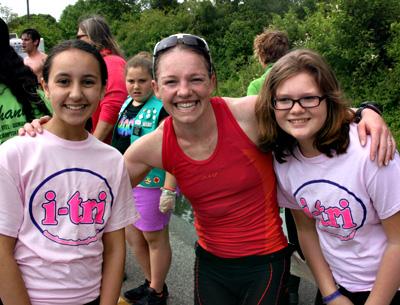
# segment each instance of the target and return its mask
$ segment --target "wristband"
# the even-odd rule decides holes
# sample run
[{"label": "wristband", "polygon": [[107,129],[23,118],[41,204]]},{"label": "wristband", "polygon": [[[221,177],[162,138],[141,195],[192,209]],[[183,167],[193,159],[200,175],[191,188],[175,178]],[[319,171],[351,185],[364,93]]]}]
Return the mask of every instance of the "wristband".
[{"label": "wristband", "polygon": [[359,123],[361,121],[362,117],[362,111],[367,108],[372,110],[381,116],[382,116],[382,110],[380,106],[376,103],[367,101],[368,102],[365,102],[361,103],[355,114],[355,119],[353,120],[357,123]]},{"label": "wristband", "polygon": [[339,290],[337,290],[331,294],[327,296],[322,298],[323,303],[326,304],[327,304],[332,301],[338,297],[342,295]]}]

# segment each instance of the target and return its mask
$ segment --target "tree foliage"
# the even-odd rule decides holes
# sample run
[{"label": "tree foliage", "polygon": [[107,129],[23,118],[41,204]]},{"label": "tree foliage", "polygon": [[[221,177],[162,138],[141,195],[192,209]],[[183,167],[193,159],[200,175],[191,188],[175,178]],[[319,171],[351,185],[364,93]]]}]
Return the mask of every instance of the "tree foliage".
[{"label": "tree foliage", "polygon": [[12,10],[8,7],[0,4],[0,17],[7,23],[8,23],[13,19],[17,17],[17,14],[12,12]]},{"label": "tree foliage", "polygon": [[245,94],[248,83],[262,73],[262,69],[253,57],[252,45],[254,37],[266,27],[273,27],[288,32],[292,47],[305,47],[314,49],[322,54],[334,69],[348,97],[356,103],[368,99],[373,99],[386,104],[386,109],[396,109],[400,99],[400,29],[400,1],[396,0],[214,0],[114,0],[78,0],[75,4],[66,7],[58,23],[49,16],[41,15],[33,16],[29,22],[23,17],[13,19],[9,12],[11,28],[18,32],[28,24],[37,27],[44,37],[48,47],[60,40],[75,37],[79,19],[92,14],[101,14],[108,21],[117,40],[128,58],[141,50],[151,51],[156,42],[162,38],[177,32],[193,33],[204,37],[208,41],[219,78],[219,94],[237,96]]}]

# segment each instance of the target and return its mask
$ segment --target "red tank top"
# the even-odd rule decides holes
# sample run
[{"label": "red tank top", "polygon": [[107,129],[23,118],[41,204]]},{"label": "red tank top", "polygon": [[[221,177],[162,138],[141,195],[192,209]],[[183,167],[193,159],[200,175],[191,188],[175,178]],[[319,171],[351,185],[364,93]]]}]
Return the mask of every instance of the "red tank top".
[{"label": "red tank top", "polygon": [[217,256],[227,258],[236,258],[251,255],[262,255],[272,253],[282,249],[288,245],[281,227],[282,222],[280,217],[276,197],[276,182],[272,162],[272,153],[263,154],[241,129],[225,102],[222,98],[212,98],[211,103],[216,116],[218,132],[218,142],[214,152],[208,159],[199,161],[191,159],[179,147],[174,130],[171,117],[167,118],[164,125],[162,156],[164,169],[168,171],[174,175],[182,192],[188,199],[193,207],[195,219],[195,226],[199,239],[199,243],[203,248]]}]

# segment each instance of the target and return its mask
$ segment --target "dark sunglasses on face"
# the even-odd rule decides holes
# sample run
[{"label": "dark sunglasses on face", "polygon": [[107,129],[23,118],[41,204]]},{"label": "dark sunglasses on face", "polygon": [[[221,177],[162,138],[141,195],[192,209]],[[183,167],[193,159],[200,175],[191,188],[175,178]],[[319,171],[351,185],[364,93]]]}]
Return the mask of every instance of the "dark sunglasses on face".
[{"label": "dark sunglasses on face", "polygon": [[192,47],[201,51],[208,56],[209,61],[211,67],[212,65],[210,51],[207,42],[202,38],[198,36],[190,34],[178,33],[180,34],[175,34],[163,39],[156,44],[153,51],[153,62],[154,62],[159,53],[170,48],[174,47],[179,44],[186,45]]}]

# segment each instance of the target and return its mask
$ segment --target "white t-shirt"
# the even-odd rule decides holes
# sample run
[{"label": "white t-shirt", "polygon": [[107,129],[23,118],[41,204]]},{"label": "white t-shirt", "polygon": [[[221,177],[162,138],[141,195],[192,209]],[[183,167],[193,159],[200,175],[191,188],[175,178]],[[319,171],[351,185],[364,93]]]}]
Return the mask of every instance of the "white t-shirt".
[{"label": "white t-shirt", "polygon": [[370,161],[369,156],[370,146],[362,147],[359,142],[355,124],[350,127],[350,144],[346,153],[330,158],[322,154],[313,158],[305,158],[298,149],[294,152],[297,158],[291,157],[287,158],[288,162],[280,164],[275,160],[274,164],[278,182],[278,201],[281,207],[301,209],[308,215],[316,220],[316,227],[323,254],[332,271],[335,281],[350,291],[370,291],[374,283],[379,265],[386,246],[386,237],[381,224],[381,219],[385,219],[400,211],[400,160],[397,152],[394,160],[387,166],[379,168],[376,162]]},{"label": "white t-shirt", "polygon": [[99,296],[101,279],[103,246],[102,239],[103,233],[115,231],[135,222],[137,215],[131,193],[131,187],[122,156],[117,150],[101,142],[91,135],[84,141],[70,141],[62,139],[45,130],[43,134],[33,138],[27,136],[12,138],[0,146],[0,234],[16,237],[15,257],[23,276],[24,281],[33,305],[46,305],[63,304],[74,305],[87,303]]}]

